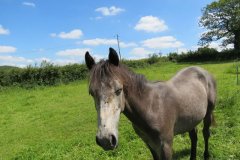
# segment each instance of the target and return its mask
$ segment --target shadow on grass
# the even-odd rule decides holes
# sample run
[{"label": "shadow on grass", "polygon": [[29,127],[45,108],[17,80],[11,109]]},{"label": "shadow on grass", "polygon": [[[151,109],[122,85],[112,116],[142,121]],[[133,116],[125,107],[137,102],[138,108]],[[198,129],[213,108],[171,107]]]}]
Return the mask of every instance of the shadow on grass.
[{"label": "shadow on grass", "polygon": [[181,159],[185,157],[185,158],[188,157],[190,158],[190,150],[186,148],[187,149],[185,149],[178,151],[174,152],[173,156],[173,160]]}]

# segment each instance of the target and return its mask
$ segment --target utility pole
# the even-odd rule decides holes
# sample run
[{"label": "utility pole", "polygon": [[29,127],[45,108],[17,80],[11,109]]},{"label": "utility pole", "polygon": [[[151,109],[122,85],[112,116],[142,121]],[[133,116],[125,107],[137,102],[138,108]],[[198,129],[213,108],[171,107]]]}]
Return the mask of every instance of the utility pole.
[{"label": "utility pole", "polygon": [[120,60],[121,60],[120,45],[119,44],[119,35],[117,33],[116,37],[117,35],[117,41],[119,54]]}]

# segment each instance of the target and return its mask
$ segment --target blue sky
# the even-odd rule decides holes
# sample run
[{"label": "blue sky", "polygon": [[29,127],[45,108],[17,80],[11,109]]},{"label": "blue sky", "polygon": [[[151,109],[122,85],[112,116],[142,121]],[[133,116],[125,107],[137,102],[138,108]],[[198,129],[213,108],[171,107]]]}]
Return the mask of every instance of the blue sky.
[{"label": "blue sky", "polygon": [[0,0],[0,65],[13,65],[23,67],[30,64],[40,63],[43,59],[59,65],[63,65],[69,63],[80,63],[84,62],[84,55],[87,49],[97,59],[103,58],[107,57],[109,47],[117,48],[116,34],[119,34],[122,57],[126,59],[137,59],[145,57],[152,53],[156,53],[160,52],[166,54],[172,51],[183,51],[196,49],[200,35],[204,30],[198,26],[198,20],[201,15],[201,9],[214,0],[211,0],[135,0],[101,0],[95,1],[65,0],[43,0],[39,1],[35,0],[24,1],[18,0]]}]

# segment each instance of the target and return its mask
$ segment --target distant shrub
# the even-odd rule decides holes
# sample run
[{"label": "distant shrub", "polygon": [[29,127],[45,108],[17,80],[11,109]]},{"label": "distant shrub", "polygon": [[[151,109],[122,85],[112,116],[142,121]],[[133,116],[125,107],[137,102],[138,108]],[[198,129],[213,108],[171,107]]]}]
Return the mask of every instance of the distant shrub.
[{"label": "distant shrub", "polygon": [[149,54],[149,58],[142,59],[136,60],[127,60],[125,59],[121,60],[122,63],[131,68],[143,68],[156,63],[160,62],[164,62],[169,61],[167,56],[161,56],[161,53],[158,54],[154,53],[153,54]]},{"label": "distant shrub", "polygon": [[155,53],[151,54],[150,53],[148,60],[147,58],[147,63],[152,64],[157,63],[159,60],[159,56]]},{"label": "distant shrub", "polygon": [[178,54],[174,52],[170,53],[169,52],[168,59],[173,62],[177,62]]},{"label": "distant shrub", "polygon": [[88,71],[84,64],[75,64],[63,66],[56,66],[51,63],[43,61],[38,67],[36,66],[29,66],[25,68],[17,68],[5,70],[0,70],[0,86],[7,86],[16,85],[28,88],[31,88],[35,86],[40,86],[55,85],[61,83],[67,83],[72,81],[85,79]]},{"label": "distant shrub", "polygon": [[10,85],[10,78],[8,73],[4,71],[0,71],[0,85],[2,86],[6,86]]},{"label": "distant shrub", "polygon": [[238,59],[239,61],[240,55],[240,50],[236,50],[230,49],[232,50],[222,50],[224,51],[220,52],[221,56],[221,59],[228,60],[234,60]]},{"label": "distant shrub", "polygon": [[202,48],[198,48],[198,50],[194,51],[189,51],[186,53],[179,54],[175,53],[170,53],[168,56],[168,57],[170,61],[185,62],[197,62],[214,61],[220,61],[233,60],[240,56],[240,51],[232,50],[224,50],[220,52],[219,53],[216,49],[204,47]]},{"label": "distant shrub", "polygon": [[71,82],[73,81],[85,79],[87,76],[88,71],[86,67],[85,66],[85,65],[74,64],[72,65],[67,65],[61,68],[62,77],[62,81],[65,83]]},{"label": "distant shrub", "polygon": [[146,59],[136,60],[127,60],[123,59],[121,62],[127,66],[131,68],[143,68],[149,65],[149,62],[148,64]]}]

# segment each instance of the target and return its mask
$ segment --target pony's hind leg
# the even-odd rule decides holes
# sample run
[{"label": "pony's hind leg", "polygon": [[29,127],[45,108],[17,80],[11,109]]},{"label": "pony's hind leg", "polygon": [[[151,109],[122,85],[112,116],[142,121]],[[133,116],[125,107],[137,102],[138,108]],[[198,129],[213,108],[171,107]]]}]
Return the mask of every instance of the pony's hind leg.
[{"label": "pony's hind leg", "polygon": [[191,153],[190,160],[196,160],[196,156],[197,142],[197,138],[198,140],[197,135],[197,128],[193,128],[190,132],[189,130],[190,141],[191,139]]},{"label": "pony's hind leg", "polygon": [[154,160],[158,160],[159,159],[157,153],[150,147],[151,146],[147,144],[148,147],[152,155],[153,159]]},{"label": "pony's hind leg", "polygon": [[213,119],[212,110],[210,110],[208,109],[207,113],[203,121],[204,125],[203,130],[203,135],[205,144],[204,157],[205,160],[209,159],[208,143],[208,142],[210,135],[210,127]]}]

